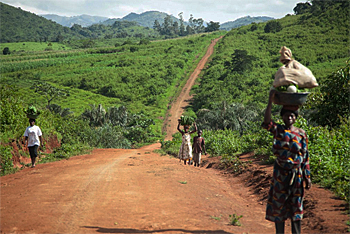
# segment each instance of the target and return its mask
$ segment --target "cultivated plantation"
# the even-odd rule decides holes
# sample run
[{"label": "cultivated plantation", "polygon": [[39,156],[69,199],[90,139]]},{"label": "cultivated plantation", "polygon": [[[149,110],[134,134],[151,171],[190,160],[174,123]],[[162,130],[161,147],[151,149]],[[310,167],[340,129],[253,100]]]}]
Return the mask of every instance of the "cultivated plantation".
[{"label": "cultivated plantation", "polygon": [[[102,38],[80,38],[81,34],[69,34],[67,29],[62,29],[68,39],[59,41],[24,41],[1,44],[0,119],[0,163],[2,176],[28,169],[28,154],[23,145],[23,133],[29,123],[24,110],[33,104],[41,113],[36,121],[43,133],[44,143],[39,164],[56,161],[91,152],[109,157],[98,162],[102,172],[95,168],[95,158],[87,156],[83,158],[94,168],[93,173],[101,182],[99,189],[109,191],[118,191],[117,187],[109,190],[102,186],[102,181],[116,180],[103,172],[107,171],[117,177],[112,167],[117,165],[132,174],[131,166],[139,166],[138,179],[154,181],[161,174],[163,186],[168,186],[168,190],[154,189],[154,191],[168,193],[178,186],[187,186],[187,180],[180,176],[184,174],[194,177],[193,183],[199,185],[202,178],[195,169],[188,171],[172,168],[170,159],[161,159],[167,166],[161,168],[148,150],[156,149],[159,154],[177,156],[182,140],[181,133],[174,134],[172,141],[164,141],[168,125],[165,121],[183,88],[191,90],[192,97],[183,113],[188,119],[194,119],[199,129],[203,130],[209,161],[219,162],[219,168],[238,176],[253,166],[254,162],[270,167],[276,159],[271,150],[272,138],[261,126],[269,92],[276,72],[282,65],[279,60],[281,46],[286,46],[292,50],[293,58],[310,69],[318,80],[319,87],[302,92],[310,92],[307,102],[301,108],[296,125],[306,131],[309,139],[311,178],[314,183],[330,191],[344,202],[344,210],[348,212],[350,184],[350,126],[349,1],[327,1],[313,0],[312,4],[302,3],[294,9],[295,15],[288,15],[280,19],[243,26],[232,30],[193,34],[185,37],[167,35],[168,40],[153,31],[151,36],[116,38],[112,35]],[[212,42],[220,37],[208,62],[203,69],[194,85],[190,87],[184,86]],[[81,224],[76,213],[73,222],[60,231],[83,231],[72,228]],[[206,194],[202,203],[211,206],[206,200],[213,199],[213,203],[224,193]],[[205,227],[209,228],[211,222],[220,220],[222,214],[214,212]],[[274,120],[281,122],[279,114],[280,106],[274,105],[272,111]],[[136,180],[129,184],[127,178],[119,182],[125,190],[130,184],[137,190]],[[168,172],[174,173],[177,183],[169,187],[168,177]],[[320,226],[309,224],[306,230],[321,231]],[[225,201],[218,202],[222,209],[231,198],[224,195]],[[226,188],[214,175],[204,175]],[[72,187],[79,187],[79,192],[89,188],[72,182]],[[146,154],[144,164],[157,169],[152,170],[142,164],[141,153]],[[245,215],[230,213],[231,217],[242,218],[244,224]],[[123,209],[134,207],[131,198]],[[106,194],[106,199],[116,196],[121,194]],[[195,193],[194,189],[185,188],[188,193]],[[120,153],[122,159],[111,158]],[[147,204],[147,197],[142,197],[143,204]],[[219,188],[208,187],[208,191],[214,191]],[[251,214],[260,212],[260,210],[250,210]],[[143,229],[153,230],[158,228],[148,227]],[[125,218],[124,223],[133,223]],[[160,149],[155,143],[162,143]],[[73,166],[75,162],[69,161],[69,165]],[[103,166],[102,161],[111,165]],[[210,207],[211,213],[217,208]],[[92,202],[88,208],[94,209]],[[139,216],[142,221],[147,216]],[[238,232],[242,229],[228,230]],[[196,221],[188,220],[194,225]],[[256,189],[265,192],[264,188]],[[162,200],[164,205],[169,201]],[[89,29],[81,28],[84,32]]]},{"label": "cultivated plantation", "polygon": [[[18,52],[2,57],[2,100],[4,106],[13,106],[18,108],[2,110],[4,128],[3,141],[19,138],[23,134],[19,130],[26,126],[25,113],[21,110],[28,105],[34,105],[44,111],[39,120],[42,127],[46,133],[56,134],[69,145],[67,140],[76,142],[78,148],[85,146],[90,147],[115,147],[130,148],[137,144],[152,143],[162,138],[161,129],[166,112],[191,73],[213,39],[218,37],[223,33],[212,33],[171,40],[132,44],[127,44],[116,47],[103,47],[75,50],[62,50]],[[109,139],[106,134],[120,136],[119,138],[114,137]],[[16,123],[16,129],[9,126]],[[74,128],[82,129],[79,133]],[[91,133],[101,131],[97,135]]]}]

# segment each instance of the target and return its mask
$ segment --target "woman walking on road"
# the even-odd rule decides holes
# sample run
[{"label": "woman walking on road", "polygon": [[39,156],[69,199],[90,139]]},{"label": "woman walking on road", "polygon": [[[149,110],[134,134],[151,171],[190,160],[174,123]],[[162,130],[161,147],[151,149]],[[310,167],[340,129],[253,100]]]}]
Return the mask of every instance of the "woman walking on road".
[{"label": "woman walking on road", "polygon": [[275,223],[276,233],[284,233],[285,220],[291,218],[292,233],[301,233],[301,220],[303,217],[303,203],[304,191],[303,182],[305,182],[305,188],[310,190],[311,186],[309,159],[309,155],[307,145],[308,141],[307,136],[304,130],[293,126],[298,116],[298,112],[292,109],[287,109],[283,107],[280,113],[284,123],[284,125],[277,124],[271,120],[271,116],[272,100],[276,91],[271,89],[262,127],[273,133],[274,139],[272,153],[277,157],[274,164],[272,183],[269,191],[266,212],[266,219]]},{"label": "woman walking on road", "polygon": [[35,123],[35,119],[29,119],[30,126],[26,128],[24,135],[25,139],[25,144],[29,150],[30,155],[32,164],[32,168],[35,167],[35,163],[37,155],[37,151],[39,146],[42,146],[42,133],[40,127],[36,126]]},{"label": "woman walking on road", "polygon": [[184,130],[183,132],[180,128],[181,120],[178,120],[178,124],[177,129],[182,135],[182,142],[179,153],[179,159],[184,161],[185,166],[187,161],[189,165],[190,165],[192,158],[192,152],[191,137],[190,135],[195,132],[197,131],[197,127],[195,123],[194,124],[195,129],[193,131],[189,132],[190,125],[186,125],[184,126]]}]

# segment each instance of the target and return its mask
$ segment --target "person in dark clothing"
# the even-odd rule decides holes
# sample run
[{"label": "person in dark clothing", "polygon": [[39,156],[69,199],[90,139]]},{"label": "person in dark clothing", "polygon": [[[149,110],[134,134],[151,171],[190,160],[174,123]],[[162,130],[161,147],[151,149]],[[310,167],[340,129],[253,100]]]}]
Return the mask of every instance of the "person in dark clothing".
[{"label": "person in dark clothing", "polygon": [[201,155],[203,151],[206,156],[205,142],[204,139],[201,135],[202,135],[202,130],[199,130],[198,132],[198,136],[194,137],[193,142],[193,156],[194,166],[200,167],[199,166],[201,162]]}]

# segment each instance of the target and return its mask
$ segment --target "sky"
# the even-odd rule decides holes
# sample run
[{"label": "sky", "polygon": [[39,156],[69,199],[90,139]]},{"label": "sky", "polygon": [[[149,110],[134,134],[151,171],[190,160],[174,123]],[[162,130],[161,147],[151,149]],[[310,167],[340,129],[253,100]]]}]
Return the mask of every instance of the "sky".
[{"label": "sky", "polygon": [[281,18],[288,14],[294,14],[293,9],[297,3],[307,1],[287,0],[0,0],[2,2],[15,7],[19,7],[23,10],[31,12],[38,15],[47,14],[56,14],[62,16],[76,16],[84,14],[94,16],[101,16],[111,18],[121,18],[133,12],[139,14],[148,11],[161,11],[179,18],[178,14],[183,12],[184,21],[188,21],[191,13],[195,19],[201,18],[207,22],[212,21],[222,23],[233,21],[239,18],[247,16],[255,17],[260,16],[267,16],[275,18]]}]

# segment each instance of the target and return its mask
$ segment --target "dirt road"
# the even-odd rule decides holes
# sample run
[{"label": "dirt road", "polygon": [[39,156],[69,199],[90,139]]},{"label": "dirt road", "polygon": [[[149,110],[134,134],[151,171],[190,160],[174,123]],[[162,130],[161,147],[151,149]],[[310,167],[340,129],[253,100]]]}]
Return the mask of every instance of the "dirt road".
[{"label": "dirt road", "polygon": [[196,68],[190,76],[188,80],[182,90],[179,96],[174,103],[173,102],[170,110],[169,110],[166,118],[164,123],[166,131],[166,135],[165,140],[171,140],[173,135],[177,130],[178,120],[182,114],[186,106],[188,106],[191,99],[190,91],[196,80],[198,76],[204,67],[214,50],[214,47],[216,44],[222,37],[213,40],[209,46],[206,53],[202,58],[198,64]]},{"label": "dirt road", "polygon": [[[156,144],[139,149],[128,150],[114,149],[95,149],[92,154],[74,157],[68,160],[45,164],[39,164],[35,169],[27,168],[15,174],[2,177],[1,182],[1,232],[6,233],[92,233],[96,232],[109,233],[245,233],[270,233],[274,230],[272,224],[264,220],[264,206],[251,203],[251,197],[246,195],[249,191],[239,183],[233,184],[229,183],[215,169],[209,170],[182,165],[177,159],[159,155],[152,152],[161,145]],[[243,215],[241,227],[229,225],[229,214]]]},{"label": "dirt road", "polygon": [[[182,165],[177,159],[153,153],[161,145],[155,144],[139,149],[126,150],[118,149],[102,149],[94,150],[91,155],[85,155],[54,163],[40,164],[35,168],[27,168],[15,174],[1,177],[1,233],[92,233],[96,232],[111,233],[215,233],[272,232],[274,226],[263,219],[264,215],[264,206],[252,204],[249,196],[244,196],[249,190],[238,183],[234,184],[229,183],[215,170],[209,170]],[[176,129],[177,120],[187,104],[186,100],[190,99],[189,92],[197,77],[212,52],[217,39],[212,42],[207,52],[191,76],[178,100],[172,106],[167,137],[169,140]],[[241,219],[242,226],[229,225],[229,215],[244,215]]]},{"label": "dirt road", "polygon": [[[224,173],[214,167],[220,159],[204,157],[203,167],[198,168],[184,165],[176,159],[168,156],[161,156],[152,151],[161,147],[159,143],[137,149],[96,149],[91,154],[73,157],[67,160],[38,165],[34,168],[26,168],[14,174],[1,177],[1,190],[0,225],[1,233],[213,233],[274,233],[274,224],[265,220],[265,199],[268,177],[272,167],[254,168],[239,176]],[[309,212],[303,227],[304,233],[327,233],[342,232],[346,229],[343,203],[335,200],[332,194],[316,187],[314,194],[308,197],[307,209],[315,212]],[[171,126],[181,114],[183,104],[173,105]],[[244,215],[240,220],[242,226],[230,225],[229,215]],[[176,128],[172,126],[168,131],[168,139]],[[189,98],[186,93],[179,101],[183,102]],[[185,88],[189,92],[190,85]]]}]

